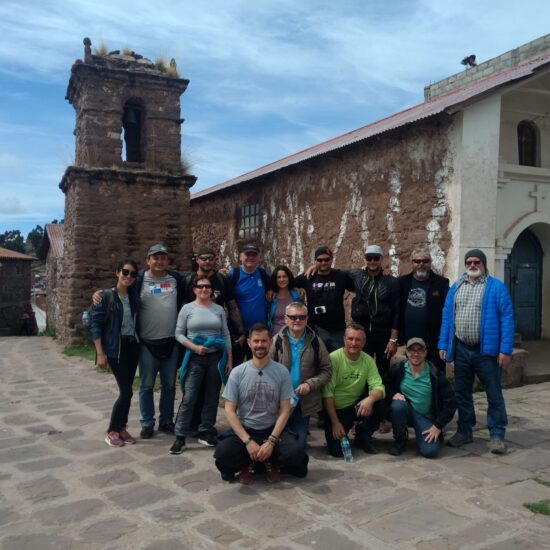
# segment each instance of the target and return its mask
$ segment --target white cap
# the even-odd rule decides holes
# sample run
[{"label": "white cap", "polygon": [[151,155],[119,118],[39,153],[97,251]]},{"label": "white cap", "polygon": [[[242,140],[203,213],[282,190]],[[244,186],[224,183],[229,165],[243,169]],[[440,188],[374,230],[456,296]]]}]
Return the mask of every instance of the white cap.
[{"label": "white cap", "polygon": [[375,255],[382,256],[383,252],[381,247],[377,245],[368,245],[365,250],[365,256],[368,255]]}]

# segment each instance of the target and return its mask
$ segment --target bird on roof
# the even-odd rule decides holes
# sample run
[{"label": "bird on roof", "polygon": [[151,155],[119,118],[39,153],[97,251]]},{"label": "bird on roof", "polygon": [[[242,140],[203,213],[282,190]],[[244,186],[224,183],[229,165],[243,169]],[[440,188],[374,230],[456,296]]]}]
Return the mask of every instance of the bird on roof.
[{"label": "bird on roof", "polygon": [[470,54],[462,59],[461,64],[465,66],[467,67],[465,68],[474,67],[477,65],[476,60],[476,55],[472,54]]}]

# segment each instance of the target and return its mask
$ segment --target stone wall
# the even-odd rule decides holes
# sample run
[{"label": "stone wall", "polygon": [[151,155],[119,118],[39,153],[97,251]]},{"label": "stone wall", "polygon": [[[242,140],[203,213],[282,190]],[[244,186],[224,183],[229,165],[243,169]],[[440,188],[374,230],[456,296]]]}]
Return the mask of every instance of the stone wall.
[{"label": "stone wall", "polygon": [[385,267],[395,274],[409,270],[409,256],[414,246],[425,245],[431,247],[435,269],[443,273],[445,267],[445,254],[452,238],[448,228],[450,214],[446,198],[447,187],[452,177],[452,157],[450,153],[448,135],[453,120],[445,114],[391,132],[282,170],[235,187],[202,196],[191,201],[194,245],[209,244],[219,250],[221,263],[235,263],[237,258],[239,207],[259,202],[261,220],[258,241],[262,248],[265,265],[270,269],[279,263],[288,264],[296,273],[312,263],[314,250],[322,243],[334,249],[336,267],[358,267],[362,265],[364,244],[380,244],[385,250]]},{"label": "stone wall", "polygon": [[31,262],[18,260],[2,259],[0,262],[0,335],[6,336],[18,334],[21,324],[21,316],[26,307],[31,301]]},{"label": "stone wall", "polygon": [[82,311],[89,306],[91,295],[95,289],[114,286],[115,278],[114,272],[117,261],[132,257],[143,267],[148,247],[157,242],[163,243],[170,249],[176,269],[189,269],[191,256],[191,236],[189,230],[189,187],[196,181],[194,176],[169,176],[147,172],[134,172],[118,170],[96,170],[68,167],[60,186],[65,193],[64,252],[59,280],[59,292],[60,308],[57,324],[57,333],[62,342],[77,342],[82,335],[81,318]]},{"label": "stone wall", "polygon": [[55,257],[49,253],[46,262],[46,279],[47,283],[46,294],[46,326],[49,331],[56,330],[58,317],[59,317],[59,276],[62,271],[62,257]]}]

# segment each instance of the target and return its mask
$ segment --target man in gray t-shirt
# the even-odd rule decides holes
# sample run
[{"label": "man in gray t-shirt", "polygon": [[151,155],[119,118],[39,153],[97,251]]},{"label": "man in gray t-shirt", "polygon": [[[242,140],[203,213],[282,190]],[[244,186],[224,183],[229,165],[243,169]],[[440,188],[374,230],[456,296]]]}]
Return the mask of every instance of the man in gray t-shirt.
[{"label": "man in gray t-shirt", "polygon": [[251,327],[247,341],[252,353],[252,359],[233,369],[229,377],[223,396],[226,400],[224,412],[232,430],[219,443],[214,454],[216,463],[224,481],[233,481],[236,473],[240,482],[246,484],[252,482],[255,463],[264,463],[268,482],[274,482],[280,480],[280,471],[304,478],[307,474],[308,457],[295,438],[284,430],[291,411],[290,400],[292,393],[292,386],[288,369],[282,365],[271,360],[268,353],[270,344],[269,329],[265,324],[257,323]]}]

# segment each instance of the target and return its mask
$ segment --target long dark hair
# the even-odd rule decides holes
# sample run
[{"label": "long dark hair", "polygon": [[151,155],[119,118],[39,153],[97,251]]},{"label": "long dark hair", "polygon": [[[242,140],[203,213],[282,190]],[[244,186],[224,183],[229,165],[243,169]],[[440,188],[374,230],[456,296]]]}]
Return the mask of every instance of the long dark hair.
[{"label": "long dark hair", "polygon": [[137,272],[138,268],[138,263],[131,259],[125,259],[120,261],[116,264],[116,273],[119,273],[124,266],[127,265],[131,265]]},{"label": "long dark hair", "polygon": [[279,271],[283,271],[287,275],[289,282],[288,287],[289,291],[295,287],[294,276],[290,269],[284,265],[278,265],[273,271],[271,275],[270,280],[271,287],[274,292],[278,292],[279,288],[277,284],[277,275]]}]

